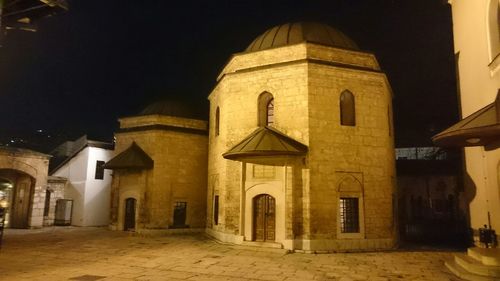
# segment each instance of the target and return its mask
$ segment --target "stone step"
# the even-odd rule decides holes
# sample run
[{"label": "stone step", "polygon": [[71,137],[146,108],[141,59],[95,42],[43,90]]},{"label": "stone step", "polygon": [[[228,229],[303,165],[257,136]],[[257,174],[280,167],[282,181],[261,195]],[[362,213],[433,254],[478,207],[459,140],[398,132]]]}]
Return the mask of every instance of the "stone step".
[{"label": "stone step", "polygon": [[468,272],[484,276],[500,278],[500,266],[491,266],[485,265],[481,262],[474,258],[465,254],[456,254],[454,257],[455,262]]},{"label": "stone step", "polygon": [[258,247],[269,248],[282,249],[283,247],[284,246],[280,243],[272,242],[268,242],[250,241],[243,241],[241,245],[245,246]]},{"label": "stone step", "polygon": [[486,248],[472,247],[467,250],[469,256],[470,256],[477,260],[482,262],[485,265],[496,266],[500,266],[500,248]]},{"label": "stone step", "polygon": [[495,277],[488,277],[475,274],[467,271],[463,268],[454,260],[449,260],[445,262],[445,266],[454,274],[459,277],[466,280],[473,281],[499,281],[500,279]]}]

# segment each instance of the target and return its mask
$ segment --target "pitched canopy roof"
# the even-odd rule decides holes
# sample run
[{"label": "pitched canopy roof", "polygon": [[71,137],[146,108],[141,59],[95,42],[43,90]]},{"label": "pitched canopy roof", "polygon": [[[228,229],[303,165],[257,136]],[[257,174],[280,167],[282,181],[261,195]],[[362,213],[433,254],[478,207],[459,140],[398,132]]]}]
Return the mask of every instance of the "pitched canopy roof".
[{"label": "pitched canopy roof", "polygon": [[296,156],[305,154],[308,150],[307,146],[270,127],[260,127],[253,132],[225,153],[223,155],[224,158],[232,160],[237,160],[245,157],[272,156]]},{"label": "pitched canopy roof", "polygon": [[460,147],[471,146],[484,146],[496,141],[500,140],[500,89],[495,101],[483,108],[475,112],[447,129],[436,135],[432,139],[435,144],[439,146],[456,146]]},{"label": "pitched canopy roof", "polygon": [[259,36],[247,47],[246,51],[249,52],[257,51],[305,42],[317,43],[323,45],[347,49],[358,50],[360,49],[353,40],[340,31],[328,25],[315,22],[297,22],[293,23],[286,23],[269,29]]},{"label": "pitched canopy roof", "polygon": [[133,142],[130,147],[125,150],[107,162],[104,166],[105,169],[148,169],[153,168],[154,162],[149,155],[145,152],[134,142]]}]

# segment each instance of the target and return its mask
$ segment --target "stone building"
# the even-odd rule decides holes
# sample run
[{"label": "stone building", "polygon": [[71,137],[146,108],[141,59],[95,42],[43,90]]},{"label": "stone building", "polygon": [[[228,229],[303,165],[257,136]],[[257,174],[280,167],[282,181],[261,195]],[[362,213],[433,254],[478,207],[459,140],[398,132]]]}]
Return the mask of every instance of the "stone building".
[{"label": "stone building", "polygon": [[210,120],[208,168],[207,232],[221,241],[306,251],[367,250],[392,248],[397,240],[395,218],[395,163],[392,121],[392,96],[390,86],[374,55],[360,50],[354,42],[341,32],[327,25],[316,23],[299,22],[273,27],[255,39],[244,52],[233,55],[218,77],[217,84],[210,95]]},{"label": "stone building", "polygon": [[5,222],[7,227],[17,228],[43,227],[45,199],[45,191],[47,187],[47,179],[48,165],[50,156],[30,150],[7,147],[0,147],[0,196],[1,206],[6,208]]},{"label": "stone building", "polygon": [[120,129],[115,133],[116,141],[114,157],[105,164],[105,169],[113,169],[111,192],[111,228],[115,230],[134,230],[138,232],[159,232],[171,229],[189,229],[189,231],[203,230],[205,226],[206,206],[207,154],[207,122],[196,118],[196,113],[189,110],[182,104],[171,102],[158,102],[147,107],[138,115],[119,119]]}]

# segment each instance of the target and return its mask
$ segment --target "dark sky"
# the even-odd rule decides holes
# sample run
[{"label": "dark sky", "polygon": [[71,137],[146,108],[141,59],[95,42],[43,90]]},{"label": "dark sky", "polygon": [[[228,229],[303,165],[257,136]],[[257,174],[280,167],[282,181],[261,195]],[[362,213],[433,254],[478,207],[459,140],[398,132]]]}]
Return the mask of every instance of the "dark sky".
[{"label": "dark sky", "polygon": [[9,33],[0,52],[0,135],[19,134],[42,129],[55,134],[63,134],[73,137],[86,133],[100,139],[110,139],[118,124],[116,118],[136,113],[149,103],[162,98],[194,102],[200,109],[208,106],[206,99],[214,85],[216,77],[232,53],[243,51],[252,40],[270,27],[287,22],[306,20],[323,22],[342,30],[363,49],[375,53],[383,70],[387,73],[395,95],[394,108],[397,145],[402,146],[429,145],[429,137],[457,120],[456,92],[450,9],[442,0],[394,0],[266,1],[169,1],[161,0],[127,1],[68,0],[71,9],[66,13],[37,22],[37,33],[15,32]]}]

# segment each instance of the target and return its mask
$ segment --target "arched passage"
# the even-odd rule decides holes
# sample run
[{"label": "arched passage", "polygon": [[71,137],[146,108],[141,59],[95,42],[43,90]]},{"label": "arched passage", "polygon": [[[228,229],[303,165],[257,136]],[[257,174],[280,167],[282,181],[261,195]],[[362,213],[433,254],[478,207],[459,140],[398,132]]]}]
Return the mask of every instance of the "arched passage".
[{"label": "arched passage", "polygon": [[5,216],[5,223],[7,227],[14,228],[27,228],[29,225],[29,220],[32,204],[32,200],[34,191],[35,179],[31,176],[18,170],[8,169],[0,169],[0,206],[6,209]]}]

